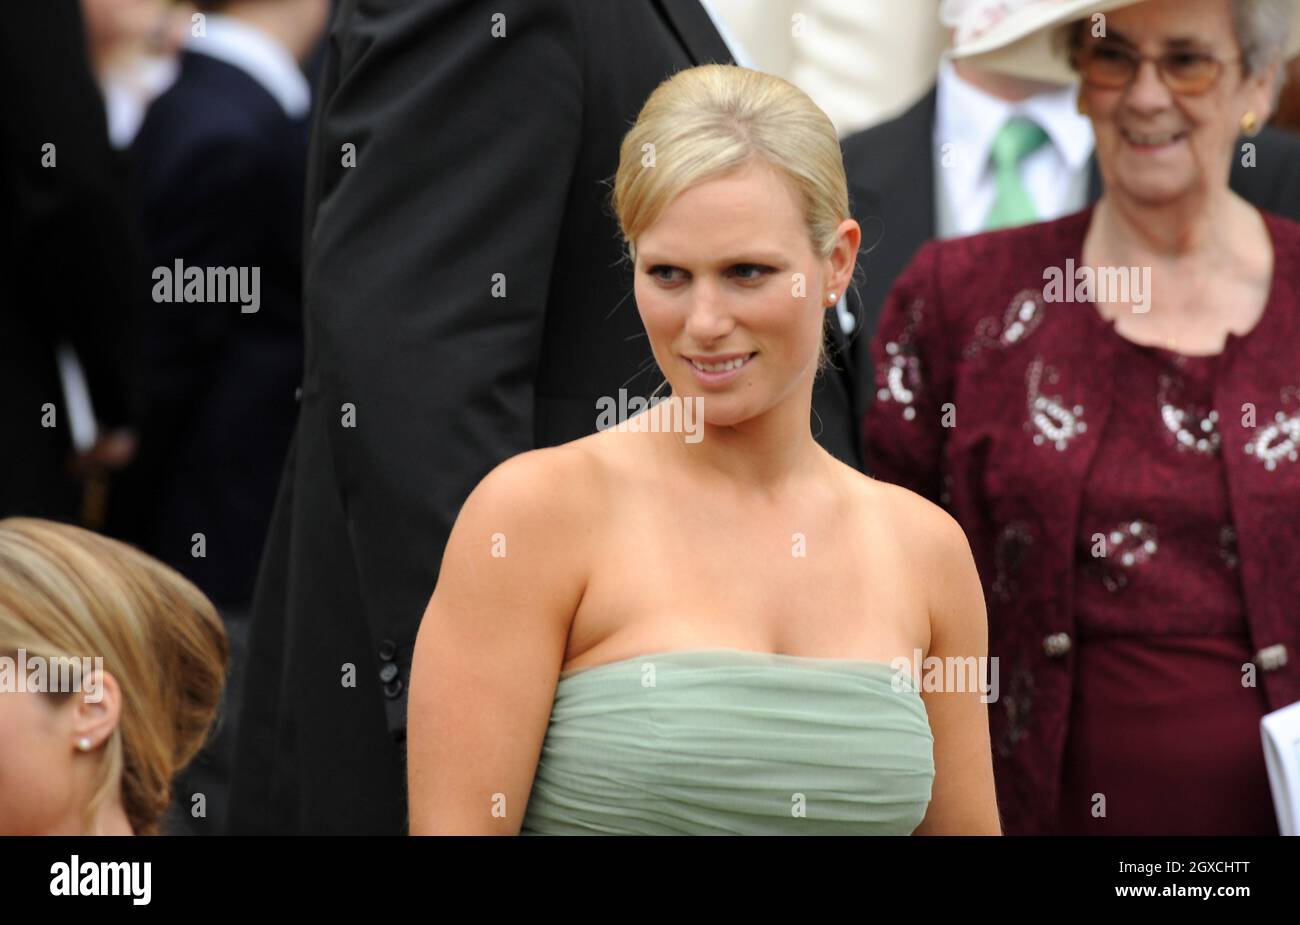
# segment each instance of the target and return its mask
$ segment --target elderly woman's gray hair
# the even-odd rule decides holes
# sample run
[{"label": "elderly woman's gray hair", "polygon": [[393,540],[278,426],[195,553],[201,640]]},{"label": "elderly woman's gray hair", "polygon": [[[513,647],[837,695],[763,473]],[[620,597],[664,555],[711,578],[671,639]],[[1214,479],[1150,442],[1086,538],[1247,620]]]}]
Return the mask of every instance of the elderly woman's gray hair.
[{"label": "elderly woman's gray hair", "polygon": [[[1228,0],[1236,38],[1241,49],[1243,70],[1246,75],[1252,76],[1263,73],[1276,58],[1278,64],[1271,95],[1270,106],[1275,106],[1287,76],[1284,56],[1295,10],[1292,0]],[[1081,20],[1062,27],[1055,37],[1058,51],[1067,54],[1081,43],[1089,20]]]},{"label": "elderly woman's gray hair", "polygon": [[1294,6],[1291,0],[1230,0],[1235,33],[1242,52],[1244,72],[1252,76],[1264,72],[1275,59],[1278,65],[1270,102],[1274,107],[1286,79],[1285,54],[1287,40],[1291,30]]}]

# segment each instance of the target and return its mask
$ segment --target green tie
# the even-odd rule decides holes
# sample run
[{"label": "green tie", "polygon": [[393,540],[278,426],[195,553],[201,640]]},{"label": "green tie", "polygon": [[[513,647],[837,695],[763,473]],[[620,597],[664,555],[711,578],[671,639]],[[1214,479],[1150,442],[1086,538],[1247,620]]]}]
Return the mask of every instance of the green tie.
[{"label": "green tie", "polygon": [[1013,116],[1003,125],[993,141],[991,157],[995,172],[996,197],[985,221],[985,231],[1027,224],[1036,221],[1038,217],[1032,200],[1021,178],[1020,167],[1026,158],[1048,141],[1048,135],[1037,123],[1023,116]]}]

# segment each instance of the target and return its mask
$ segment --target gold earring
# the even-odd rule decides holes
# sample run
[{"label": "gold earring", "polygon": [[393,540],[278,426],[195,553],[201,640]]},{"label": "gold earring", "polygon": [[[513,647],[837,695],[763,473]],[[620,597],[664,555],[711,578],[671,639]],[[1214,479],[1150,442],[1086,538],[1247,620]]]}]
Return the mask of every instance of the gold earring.
[{"label": "gold earring", "polygon": [[1080,115],[1088,116],[1088,111],[1086,102],[1081,91],[1077,97],[1077,110]]},{"label": "gold earring", "polygon": [[1241,128],[1244,134],[1252,137],[1258,134],[1259,130],[1258,120],[1256,115],[1253,110],[1248,112],[1242,117],[1241,124]]}]

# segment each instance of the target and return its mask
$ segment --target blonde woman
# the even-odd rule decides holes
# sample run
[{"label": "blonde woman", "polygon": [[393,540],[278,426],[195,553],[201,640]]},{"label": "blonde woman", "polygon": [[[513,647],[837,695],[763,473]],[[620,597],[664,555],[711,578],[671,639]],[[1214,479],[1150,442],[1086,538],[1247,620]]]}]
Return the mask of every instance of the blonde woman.
[{"label": "blonde woman", "polygon": [[[999,832],[985,707],[978,693],[919,692],[895,659],[983,656],[986,631],[981,591],[967,544],[949,516],[906,491],[873,482],[825,453],[811,437],[809,413],[825,311],[851,279],[861,231],[848,216],[846,184],[834,128],[805,94],[778,78],[742,68],[712,65],[681,71],[654,91],[623,143],[612,200],[633,264],[635,297],[654,356],[681,411],[652,420],[653,410],[579,441],[521,454],[494,469],[467,499],[452,533],[414,651],[408,730],[410,828],[413,833],[605,833],[610,834]],[[689,421],[688,407],[703,409],[699,429],[666,426]]]},{"label": "blonde woman", "polygon": [[127,545],[73,526],[34,519],[0,519],[0,744],[0,834],[155,834],[172,797],[172,779],[198,752],[216,715],[226,669],[227,643],[222,624],[209,601],[181,575]]}]

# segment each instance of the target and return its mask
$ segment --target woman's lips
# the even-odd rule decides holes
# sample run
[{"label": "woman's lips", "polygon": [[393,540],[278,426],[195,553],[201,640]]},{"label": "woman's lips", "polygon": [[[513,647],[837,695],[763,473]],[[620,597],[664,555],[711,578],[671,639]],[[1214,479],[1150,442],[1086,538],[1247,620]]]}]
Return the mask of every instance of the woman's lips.
[{"label": "woman's lips", "polygon": [[1121,128],[1120,134],[1128,145],[1139,152],[1150,153],[1165,151],[1182,142],[1188,137],[1188,131],[1184,130],[1173,132],[1140,132]]},{"label": "woman's lips", "polygon": [[687,363],[699,382],[708,386],[715,386],[723,384],[735,378],[752,363],[758,353],[754,352],[745,354],[733,354],[707,358],[699,357],[684,357]]}]

